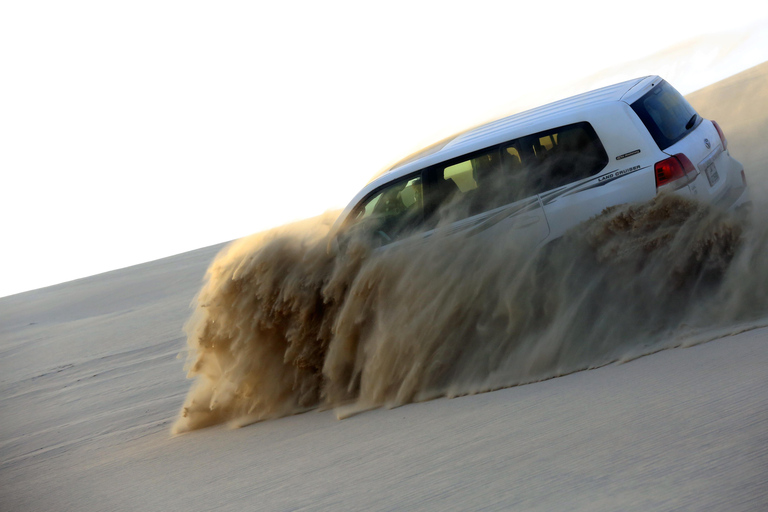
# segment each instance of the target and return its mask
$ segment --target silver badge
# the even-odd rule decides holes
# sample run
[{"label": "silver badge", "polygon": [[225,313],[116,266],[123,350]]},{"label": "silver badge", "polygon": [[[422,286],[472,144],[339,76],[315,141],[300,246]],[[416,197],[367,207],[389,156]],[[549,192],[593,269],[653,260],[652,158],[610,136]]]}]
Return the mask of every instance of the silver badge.
[{"label": "silver badge", "polygon": [[704,141],[706,148],[709,149],[711,148],[711,144],[708,138],[705,138]]}]

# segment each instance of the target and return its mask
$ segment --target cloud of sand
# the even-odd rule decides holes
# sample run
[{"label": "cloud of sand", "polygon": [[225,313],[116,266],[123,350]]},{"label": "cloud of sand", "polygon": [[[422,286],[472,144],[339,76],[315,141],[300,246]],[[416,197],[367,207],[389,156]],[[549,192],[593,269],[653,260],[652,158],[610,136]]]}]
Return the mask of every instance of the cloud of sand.
[{"label": "cloud of sand", "polygon": [[768,238],[763,226],[675,196],[662,195],[649,203],[613,208],[541,250],[532,251],[517,244],[513,236],[439,236],[375,252],[357,241],[335,256],[328,253],[326,235],[332,219],[330,215],[234,242],[214,260],[188,325],[189,375],[195,379],[174,429],[175,433],[229,421],[245,423],[292,414],[316,407],[336,408],[340,417],[374,407],[390,407],[435,397],[467,394],[540,380],[660,349],[682,331],[762,318],[768,305],[764,283],[768,275]]}]

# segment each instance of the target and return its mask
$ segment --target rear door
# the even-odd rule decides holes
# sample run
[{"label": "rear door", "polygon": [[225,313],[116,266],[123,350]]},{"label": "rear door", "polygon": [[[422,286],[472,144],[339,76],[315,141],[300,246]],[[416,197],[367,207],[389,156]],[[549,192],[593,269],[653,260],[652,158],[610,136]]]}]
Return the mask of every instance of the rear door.
[{"label": "rear door", "polygon": [[613,162],[613,167],[609,167],[609,157],[593,126],[588,122],[579,122],[562,126],[521,138],[519,142],[522,160],[527,169],[528,185],[531,191],[538,193],[550,228],[550,238],[557,238],[573,227],[602,212],[606,207],[650,198],[656,193],[652,175],[635,159],[628,158]]},{"label": "rear door", "polygon": [[691,192],[703,199],[712,201],[725,194],[728,188],[728,171],[730,167],[730,158],[725,154],[719,135],[711,122],[703,119],[680,93],[664,80],[630,105],[646,127],[660,149],[668,155],[684,154],[696,168],[697,178],[688,186]]}]

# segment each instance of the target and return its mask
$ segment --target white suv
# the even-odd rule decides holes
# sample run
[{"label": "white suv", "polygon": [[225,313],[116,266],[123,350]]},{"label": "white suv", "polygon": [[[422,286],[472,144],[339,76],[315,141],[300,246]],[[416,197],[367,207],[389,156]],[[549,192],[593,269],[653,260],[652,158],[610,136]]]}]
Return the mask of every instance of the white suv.
[{"label": "white suv", "polygon": [[421,150],[381,173],[359,192],[341,214],[330,232],[332,242],[360,232],[381,246],[418,233],[426,237],[440,227],[448,232],[512,230],[523,239],[540,246],[562,236],[567,230],[613,205],[651,200],[660,191],[670,191],[711,203],[725,209],[736,208],[749,202],[743,166],[728,153],[726,138],[717,123],[701,118],[679,92],[658,76],[650,76],[613,85],[507,117],[466,131]]}]

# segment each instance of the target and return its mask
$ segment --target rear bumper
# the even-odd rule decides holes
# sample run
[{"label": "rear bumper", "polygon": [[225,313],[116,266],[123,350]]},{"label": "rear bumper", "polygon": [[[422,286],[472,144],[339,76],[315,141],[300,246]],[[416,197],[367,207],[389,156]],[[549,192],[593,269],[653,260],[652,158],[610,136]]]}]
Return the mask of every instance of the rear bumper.
[{"label": "rear bumper", "polygon": [[715,204],[719,207],[732,212],[749,209],[752,204],[751,198],[748,187],[744,186],[745,187],[735,188],[732,189],[723,197]]}]

